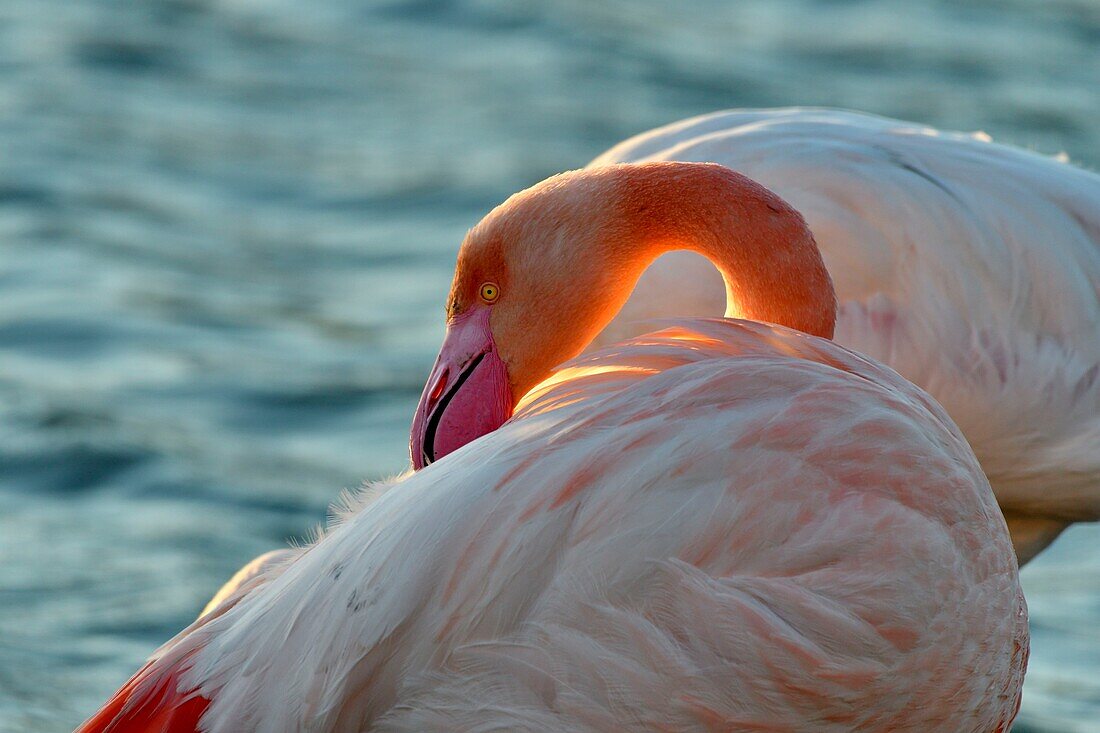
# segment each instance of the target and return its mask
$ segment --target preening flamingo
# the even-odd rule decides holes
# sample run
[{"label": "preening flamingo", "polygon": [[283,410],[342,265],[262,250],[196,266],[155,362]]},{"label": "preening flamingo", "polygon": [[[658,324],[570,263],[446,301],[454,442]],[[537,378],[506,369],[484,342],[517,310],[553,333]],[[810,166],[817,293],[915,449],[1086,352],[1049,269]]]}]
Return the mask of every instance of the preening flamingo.
[{"label": "preening flamingo", "polygon": [[[940,132],[924,126],[857,113],[815,109],[725,111],[680,122],[628,139],[597,158],[591,165],[662,160],[717,162],[743,173],[784,197],[807,219],[839,295],[836,342],[884,362],[935,397],[967,436],[1006,515],[1021,564],[1031,558],[1072,522],[1100,520],[1100,176],[1054,159],[990,142],[988,136]],[[593,342],[598,347],[650,329],[653,318],[722,314],[726,302],[722,282],[711,263],[689,253],[674,253],[650,267],[618,318]]]},{"label": "preening flamingo", "polygon": [[[893,371],[830,342],[835,295],[811,236],[796,212],[767,190],[718,165],[654,163],[563,174],[512,198],[472,230],[462,248],[449,304],[449,333],[417,419],[419,449],[428,455],[455,448],[452,456],[375,490],[376,499],[349,512],[315,545],[273,561],[161,650],[82,731],[814,731],[993,733],[1007,730],[1018,707],[1028,648],[1026,611],[1007,529],[980,465],[944,410]],[[697,320],[583,357],[545,379],[564,357],[581,350],[611,319],[647,262],[669,246],[707,251],[727,278],[732,312],[770,321]],[[521,394],[515,416],[499,429],[458,449],[465,430],[493,425]]]}]

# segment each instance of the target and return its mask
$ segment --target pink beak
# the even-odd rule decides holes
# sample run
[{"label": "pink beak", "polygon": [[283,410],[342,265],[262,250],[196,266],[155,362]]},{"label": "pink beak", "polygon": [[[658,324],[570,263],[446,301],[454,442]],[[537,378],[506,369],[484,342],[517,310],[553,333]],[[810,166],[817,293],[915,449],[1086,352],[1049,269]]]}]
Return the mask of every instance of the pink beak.
[{"label": "pink beak", "polygon": [[506,368],[495,347],[489,325],[490,308],[480,306],[457,317],[448,324],[446,335],[414,416],[410,440],[411,457],[414,468],[418,470],[479,437],[500,427],[511,415],[514,407]]}]

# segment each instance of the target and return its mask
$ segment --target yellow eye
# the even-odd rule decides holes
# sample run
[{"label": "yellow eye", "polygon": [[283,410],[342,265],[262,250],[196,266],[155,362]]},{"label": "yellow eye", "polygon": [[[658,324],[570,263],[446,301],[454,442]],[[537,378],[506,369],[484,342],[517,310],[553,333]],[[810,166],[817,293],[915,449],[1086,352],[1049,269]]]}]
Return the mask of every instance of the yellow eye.
[{"label": "yellow eye", "polygon": [[494,283],[489,282],[483,284],[480,289],[480,298],[487,303],[493,303],[499,297],[500,291],[499,287]]}]

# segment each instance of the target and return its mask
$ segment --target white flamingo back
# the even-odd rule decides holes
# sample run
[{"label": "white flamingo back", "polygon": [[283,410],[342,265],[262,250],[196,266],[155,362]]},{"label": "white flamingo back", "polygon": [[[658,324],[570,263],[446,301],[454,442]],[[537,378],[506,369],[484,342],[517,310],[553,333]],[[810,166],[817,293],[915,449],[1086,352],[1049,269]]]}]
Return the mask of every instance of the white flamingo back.
[{"label": "white flamingo back", "polygon": [[1026,613],[1007,531],[987,482],[966,443],[939,406],[895,373],[826,341],[781,328],[736,321],[691,321],[674,330],[579,360],[528,395],[512,422],[433,465],[376,490],[381,496],[344,517],[319,542],[246,584],[237,595],[162,649],[148,674],[189,665],[180,685],[212,701],[200,726],[207,731],[443,731],[943,731],[982,733],[1006,730],[1018,704],[1027,651]]},{"label": "white flamingo back", "polygon": [[[781,195],[807,218],[836,287],[840,304],[835,341],[886,363],[933,395],[956,421],[972,445],[1013,528],[1022,561],[1042,547],[1066,522],[1100,520],[1100,177],[1057,160],[989,142],[987,136],[939,132],[926,127],[857,113],[809,109],[722,112],[681,122],[626,140],[590,164],[663,160],[718,162],[753,178]],[[650,328],[655,317],[722,314],[725,295],[715,269],[696,255],[676,252],[652,266],[617,319],[595,344],[602,345]]]}]

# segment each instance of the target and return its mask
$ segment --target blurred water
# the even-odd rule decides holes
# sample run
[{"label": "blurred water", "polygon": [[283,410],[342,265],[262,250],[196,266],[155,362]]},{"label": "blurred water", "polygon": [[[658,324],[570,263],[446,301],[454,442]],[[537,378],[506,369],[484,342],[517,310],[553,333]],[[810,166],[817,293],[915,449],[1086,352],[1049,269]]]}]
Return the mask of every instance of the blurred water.
[{"label": "blurred water", "polygon": [[[341,0],[0,0],[0,732],[68,730],[101,703],[156,646],[190,621],[217,586],[246,561],[321,522],[339,489],[404,467],[408,419],[442,332],[442,302],[463,230],[503,197],[553,172],[580,165],[622,137],[677,118],[726,107],[813,104],[852,107],[951,128],[976,129],[1093,167],[1100,165],[1100,1],[1089,0],[935,2],[832,0],[679,1]],[[1100,732],[1100,530],[1080,527],[1025,573],[1034,622],[1034,650],[1020,730]]]}]

